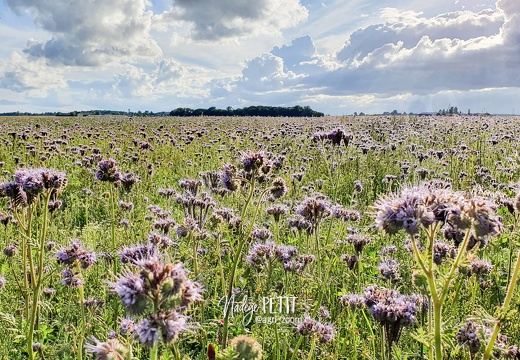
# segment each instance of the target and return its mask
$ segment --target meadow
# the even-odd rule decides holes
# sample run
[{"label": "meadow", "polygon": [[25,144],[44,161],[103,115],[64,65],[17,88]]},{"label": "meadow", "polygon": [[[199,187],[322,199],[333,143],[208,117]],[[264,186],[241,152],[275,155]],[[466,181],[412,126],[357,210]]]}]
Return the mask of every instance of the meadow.
[{"label": "meadow", "polygon": [[105,116],[81,118],[21,117],[0,118],[0,240],[4,249],[0,257],[0,359],[437,359],[520,359],[519,291],[516,286],[520,268],[518,219],[520,212],[520,118],[501,116],[398,116],[298,118],[236,117],[134,118]]}]

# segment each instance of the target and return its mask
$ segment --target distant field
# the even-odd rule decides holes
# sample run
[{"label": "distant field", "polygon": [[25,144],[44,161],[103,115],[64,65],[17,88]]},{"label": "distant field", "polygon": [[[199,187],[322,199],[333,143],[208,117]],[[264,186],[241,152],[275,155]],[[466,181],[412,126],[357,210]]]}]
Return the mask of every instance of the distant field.
[{"label": "distant field", "polygon": [[0,238],[5,248],[0,258],[0,359],[204,359],[225,358],[268,359],[433,359],[520,358],[516,344],[520,344],[519,291],[513,287],[520,267],[516,262],[520,244],[517,224],[520,212],[520,117],[439,116],[286,118],[238,117],[129,118],[104,116],[79,118],[24,117],[0,118]]}]

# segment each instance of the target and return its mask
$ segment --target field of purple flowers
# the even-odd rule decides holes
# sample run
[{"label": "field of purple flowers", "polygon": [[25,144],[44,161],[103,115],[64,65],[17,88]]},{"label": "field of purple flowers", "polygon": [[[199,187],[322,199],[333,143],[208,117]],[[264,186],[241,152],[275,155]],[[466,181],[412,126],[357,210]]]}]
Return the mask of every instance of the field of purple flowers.
[{"label": "field of purple flowers", "polygon": [[520,118],[512,117],[382,117],[278,118],[111,118],[3,118],[0,123],[0,236],[4,252],[0,257],[0,359],[177,359],[520,359],[519,291],[516,286],[520,269],[520,246],[518,224],[520,216]]}]

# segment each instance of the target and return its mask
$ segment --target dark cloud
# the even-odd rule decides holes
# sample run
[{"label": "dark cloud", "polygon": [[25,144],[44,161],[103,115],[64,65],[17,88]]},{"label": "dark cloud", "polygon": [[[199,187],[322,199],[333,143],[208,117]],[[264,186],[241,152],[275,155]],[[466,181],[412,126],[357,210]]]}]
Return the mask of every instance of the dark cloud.
[{"label": "dark cloud", "polygon": [[285,28],[294,26],[307,18],[307,9],[300,4],[299,0],[257,0],[253,1],[233,0],[173,0],[173,8],[154,18],[162,26],[170,24],[176,25],[180,20],[192,24],[191,37],[196,40],[206,40],[210,41],[241,38],[262,33],[273,33]]}]

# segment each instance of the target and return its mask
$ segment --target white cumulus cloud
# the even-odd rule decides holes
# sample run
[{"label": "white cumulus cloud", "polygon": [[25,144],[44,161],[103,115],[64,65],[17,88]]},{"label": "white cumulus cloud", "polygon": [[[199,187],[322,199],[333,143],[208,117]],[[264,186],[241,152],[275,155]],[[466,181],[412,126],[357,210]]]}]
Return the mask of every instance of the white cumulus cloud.
[{"label": "white cumulus cloud", "polygon": [[126,65],[126,71],[114,76],[114,82],[113,87],[114,95],[119,98],[148,98],[159,99],[163,97],[173,96],[183,98],[197,98],[207,96],[209,91],[207,87],[210,78],[207,70],[200,67],[186,66],[170,58],[159,61],[153,70],[148,72],[144,69],[133,65]]},{"label": "white cumulus cloud", "polygon": [[147,60],[154,59],[161,55],[161,50],[155,41],[150,36],[152,12],[146,9],[147,0],[91,0],[81,1],[59,0],[5,0],[6,4],[15,12],[28,14],[33,20],[36,26],[52,34],[51,38],[45,41],[30,39],[24,52],[33,58],[45,58],[54,62],[66,65],[89,66],[100,66],[107,62],[120,61]]},{"label": "white cumulus cloud", "polygon": [[5,88],[20,93],[26,92],[30,97],[45,97],[50,89],[65,88],[66,84],[59,70],[49,66],[44,59],[39,59],[35,61],[28,61],[25,57],[15,51],[7,61],[0,61],[0,88]]}]

